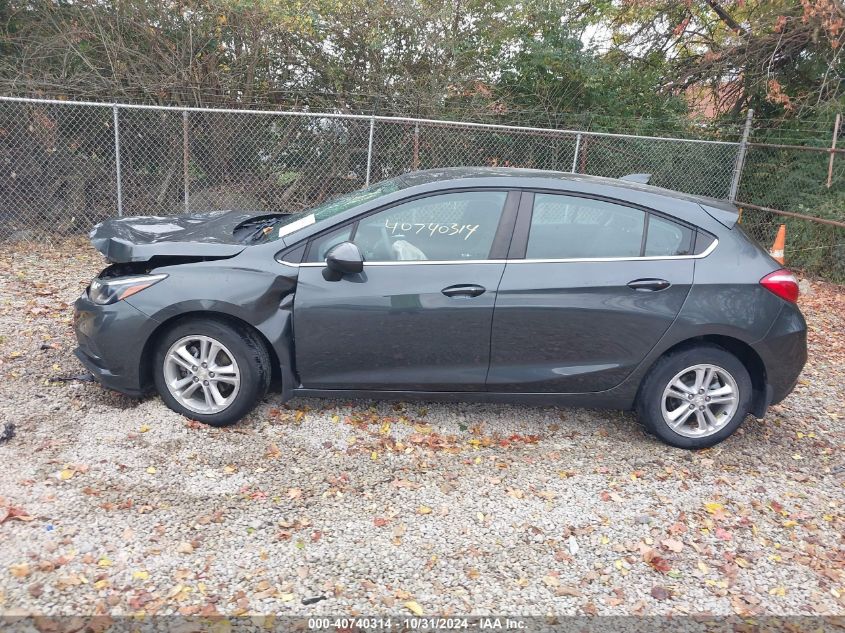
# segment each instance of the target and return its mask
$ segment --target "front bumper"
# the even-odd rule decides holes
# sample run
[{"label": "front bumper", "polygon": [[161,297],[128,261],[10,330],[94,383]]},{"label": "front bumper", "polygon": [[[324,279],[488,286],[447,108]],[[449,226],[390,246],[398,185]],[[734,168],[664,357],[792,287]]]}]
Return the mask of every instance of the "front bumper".
[{"label": "front bumper", "polygon": [[147,390],[143,380],[141,365],[145,343],[155,327],[155,322],[126,301],[121,301],[105,306],[92,303],[85,292],[74,303],[74,328],[79,345],[74,351],[75,355],[96,380],[106,387],[136,397],[144,394]]}]

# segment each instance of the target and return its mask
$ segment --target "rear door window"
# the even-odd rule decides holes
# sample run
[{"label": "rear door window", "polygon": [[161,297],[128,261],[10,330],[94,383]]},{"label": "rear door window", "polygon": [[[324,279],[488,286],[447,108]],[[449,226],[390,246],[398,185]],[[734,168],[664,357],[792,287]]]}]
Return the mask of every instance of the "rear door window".
[{"label": "rear door window", "polygon": [[601,200],[564,195],[537,193],[535,197],[526,253],[526,259],[552,259],[626,257],[638,257],[641,252],[646,213],[641,210]]}]

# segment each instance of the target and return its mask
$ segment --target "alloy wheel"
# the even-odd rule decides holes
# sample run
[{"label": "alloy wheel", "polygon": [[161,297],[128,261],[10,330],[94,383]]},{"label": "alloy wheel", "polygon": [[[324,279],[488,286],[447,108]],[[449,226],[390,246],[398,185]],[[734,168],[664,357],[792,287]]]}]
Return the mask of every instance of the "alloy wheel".
[{"label": "alloy wheel", "polygon": [[723,368],[712,364],[699,364],[687,368],[679,372],[670,380],[663,393],[661,407],[663,418],[666,423],[674,432],[687,437],[697,438],[709,436],[719,431],[733,418],[739,404],[739,392],[736,381],[730,373]]},{"label": "alloy wheel", "polygon": [[200,335],[191,335],[180,338],[172,344],[165,355],[163,369],[165,382],[170,393],[182,406],[196,413],[205,414],[219,413],[231,405],[239,392],[241,375],[237,363],[229,349],[220,342],[211,337]]}]

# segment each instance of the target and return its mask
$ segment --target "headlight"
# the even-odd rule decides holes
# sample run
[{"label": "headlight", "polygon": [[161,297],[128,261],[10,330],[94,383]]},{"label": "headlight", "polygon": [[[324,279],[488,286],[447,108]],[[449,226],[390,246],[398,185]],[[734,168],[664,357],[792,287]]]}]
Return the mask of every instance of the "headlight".
[{"label": "headlight", "polygon": [[154,275],[147,275],[124,277],[118,277],[107,279],[95,278],[91,283],[88,290],[88,297],[94,303],[100,305],[107,305],[124,299],[153,285],[166,278],[167,274],[158,274]]}]

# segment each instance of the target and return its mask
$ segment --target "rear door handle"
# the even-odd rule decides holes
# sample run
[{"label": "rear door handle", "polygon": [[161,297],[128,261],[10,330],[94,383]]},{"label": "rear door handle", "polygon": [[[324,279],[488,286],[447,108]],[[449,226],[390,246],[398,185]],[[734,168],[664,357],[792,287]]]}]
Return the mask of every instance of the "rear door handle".
[{"label": "rear door handle", "polygon": [[631,289],[639,291],[659,291],[668,288],[671,284],[666,279],[645,278],[643,279],[638,279],[630,281],[627,285]]},{"label": "rear door handle", "polygon": [[478,285],[455,285],[444,288],[441,293],[448,297],[476,297],[482,294],[486,291],[485,287]]}]

